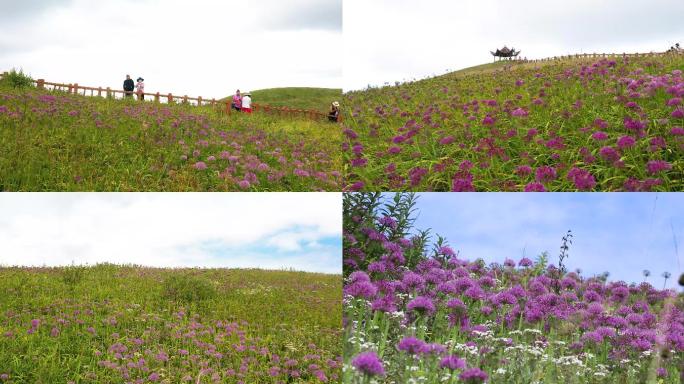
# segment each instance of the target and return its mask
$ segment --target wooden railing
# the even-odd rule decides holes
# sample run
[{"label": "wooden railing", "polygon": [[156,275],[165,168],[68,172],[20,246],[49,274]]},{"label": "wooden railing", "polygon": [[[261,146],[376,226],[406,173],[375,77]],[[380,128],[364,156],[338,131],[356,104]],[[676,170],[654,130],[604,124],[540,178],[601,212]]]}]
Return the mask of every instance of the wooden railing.
[{"label": "wooden railing", "polygon": [[[72,94],[80,94],[84,96],[93,96],[111,98],[117,98],[117,94],[123,99],[128,92],[132,97],[140,98],[140,94],[134,91],[129,92],[117,89],[98,87],[81,86],[77,83],[57,83],[45,81],[44,79],[38,79],[33,81],[37,88],[55,91],[60,91]],[[231,107],[231,97],[224,100],[206,99],[201,96],[195,97],[173,95],[172,93],[164,94],[159,92],[153,93],[146,92],[141,95],[152,97],[154,102],[159,103],[163,101],[170,104],[177,103],[199,106],[210,106],[214,108],[219,108],[228,115],[234,112]],[[313,120],[327,120],[327,114],[316,110],[298,109],[286,107],[279,107],[256,103],[252,103],[252,110],[255,112],[265,113],[290,118],[301,118]],[[6,77],[9,73],[3,72],[0,76],[0,78]],[[342,114],[339,114],[338,121],[342,121]]]},{"label": "wooden railing", "polygon": [[623,57],[630,57],[634,58],[645,57],[655,57],[671,55],[683,55],[684,51],[680,50],[681,51],[661,52],[637,53],[591,53],[564,55],[538,59],[530,59],[518,57],[510,60],[500,60],[505,62],[509,61],[513,63],[533,63],[553,61],[587,58],[600,58]]}]

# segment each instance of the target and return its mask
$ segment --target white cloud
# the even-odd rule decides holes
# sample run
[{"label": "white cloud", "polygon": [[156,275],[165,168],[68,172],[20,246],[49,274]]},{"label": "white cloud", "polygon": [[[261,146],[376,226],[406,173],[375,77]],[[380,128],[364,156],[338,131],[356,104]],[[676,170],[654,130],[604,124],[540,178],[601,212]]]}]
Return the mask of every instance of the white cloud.
[{"label": "white cloud", "polygon": [[344,89],[349,90],[424,77],[444,73],[447,68],[453,70],[493,61],[489,51],[505,45],[523,50],[521,56],[532,58],[548,57],[572,53],[637,52],[663,51],[684,37],[684,23],[680,22],[684,10],[684,2],[677,0],[655,0],[648,2],[637,0],[577,0],[551,3],[540,0],[507,1],[503,0],[426,0],[419,3],[402,0],[345,0],[343,13],[344,43]]},{"label": "white cloud", "polygon": [[341,18],[341,0],[299,0],[291,4],[271,0],[239,1],[198,0],[191,3],[178,0],[104,1],[74,0],[46,3],[41,6],[29,1],[25,9],[15,4],[11,10],[16,17],[0,16],[0,69],[22,68],[33,76],[55,82],[75,83],[88,86],[121,87],[125,74],[145,77],[147,91],[216,98],[231,95],[237,87],[246,90],[286,86],[341,87],[342,62],[336,55],[324,54],[331,45],[340,46],[342,37],[341,28],[335,25],[335,18]]},{"label": "white cloud", "polygon": [[[158,266],[199,266],[206,265],[243,266],[250,265],[254,267],[287,264],[287,258],[301,262],[301,255],[317,250],[306,243],[341,236],[341,197],[338,193],[70,193],[8,193],[0,195],[0,265],[57,265],[105,262],[130,263]],[[256,254],[266,246],[276,247],[278,252],[257,257],[243,254]],[[309,270],[305,262],[290,267]],[[220,250],[226,250],[226,254],[220,255]]]},{"label": "white cloud", "polygon": [[[681,248],[684,228],[682,197],[680,193],[656,193],[630,194],[608,193],[563,193],[541,194],[506,193],[421,193],[418,201],[419,217],[415,224],[418,229],[432,228],[432,233],[438,233],[447,238],[454,249],[460,251],[461,258],[472,260],[480,257],[489,262],[502,262],[506,257],[518,261],[524,255],[532,259],[544,251],[549,251],[550,262],[557,263],[562,236],[571,228],[574,236],[566,264],[570,270],[581,268],[585,275],[596,275],[608,270],[612,278],[633,282],[643,281],[642,270],[647,269],[653,273],[650,281],[658,285],[664,283],[660,275],[663,271],[670,271],[674,275],[681,273],[682,259],[681,251],[675,250],[673,232]],[[676,281],[669,280],[669,287],[676,287]]]}]

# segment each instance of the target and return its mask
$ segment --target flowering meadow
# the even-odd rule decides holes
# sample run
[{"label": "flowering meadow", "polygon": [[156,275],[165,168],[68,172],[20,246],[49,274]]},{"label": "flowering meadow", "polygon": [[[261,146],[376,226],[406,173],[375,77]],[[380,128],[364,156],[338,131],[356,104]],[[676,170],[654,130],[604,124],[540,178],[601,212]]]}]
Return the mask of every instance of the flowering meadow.
[{"label": "flowering meadow", "polygon": [[344,350],[343,383],[619,383],[679,383],[684,376],[684,296],[672,290],[658,290],[648,283],[630,284],[620,281],[607,281],[607,276],[587,277],[550,265],[547,253],[534,260],[524,258],[520,260],[502,259],[501,263],[486,264],[481,260],[469,261],[459,256],[442,236],[430,242],[430,232],[413,229],[416,212],[414,195],[397,193],[394,199],[368,193],[346,193],[344,197]]},{"label": "flowering meadow", "polygon": [[103,264],[93,267],[39,268],[0,268],[0,383],[175,383],[338,383],[341,372],[341,276],[285,271],[207,269],[157,269]]},{"label": "flowering meadow", "polygon": [[511,64],[501,61],[487,70],[467,71],[384,87],[346,93],[344,105],[348,105],[344,131],[345,190],[486,191],[684,191],[684,55],[673,54],[648,57],[587,58],[539,63]]},{"label": "flowering meadow", "polygon": [[310,191],[340,190],[342,161],[339,149],[341,137],[336,125],[323,122],[287,119],[255,113],[250,115],[234,113],[227,117],[212,108],[105,99],[64,94],[0,88],[0,190],[9,191]]}]

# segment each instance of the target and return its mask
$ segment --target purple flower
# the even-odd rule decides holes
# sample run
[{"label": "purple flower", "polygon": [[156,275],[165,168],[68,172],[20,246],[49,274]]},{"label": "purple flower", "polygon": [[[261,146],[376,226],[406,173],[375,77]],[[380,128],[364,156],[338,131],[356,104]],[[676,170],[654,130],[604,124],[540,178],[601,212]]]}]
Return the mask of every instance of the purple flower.
[{"label": "purple flower", "polygon": [[474,192],[475,189],[472,183],[473,178],[472,174],[468,173],[466,177],[455,177],[452,181],[452,187],[451,192]]},{"label": "purple flower", "polygon": [[442,145],[447,145],[452,143],[456,140],[455,139],[453,136],[447,136],[439,140],[439,144]]},{"label": "purple flower", "polygon": [[684,135],[684,128],[680,127],[673,127],[670,132],[671,134],[676,136],[680,136]]},{"label": "purple flower", "polygon": [[544,185],[538,182],[531,182],[526,185],[524,189],[525,192],[546,192]]},{"label": "purple flower", "polygon": [[519,108],[514,109],[511,114],[516,117],[524,117],[528,116],[529,113],[525,110],[523,108],[517,107]]},{"label": "purple flower", "polygon": [[398,350],[406,352],[410,354],[417,354],[421,352],[426,345],[424,341],[418,339],[412,336],[409,336],[404,338],[399,342],[397,346]]},{"label": "purple flower", "polygon": [[605,132],[599,131],[598,131],[591,135],[594,140],[601,141],[605,140],[609,137],[608,136]]},{"label": "purple flower", "polygon": [[573,182],[578,190],[586,191],[594,188],[596,184],[595,178],[593,176],[589,171],[585,170],[575,167],[574,167],[568,172],[567,179]]},{"label": "purple flower", "polygon": [[630,136],[623,136],[617,139],[617,146],[621,149],[630,148],[634,146],[635,144],[635,139]]},{"label": "purple flower", "polygon": [[397,228],[397,224],[396,220],[389,216],[386,215],[378,219],[378,223],[382,225],[390,228],[395,229]]},{"label": "purple flower", "polygon": [[363,281],[361,282],[355,283],[348,285],[344,287],[344,293],[351,296],[356,297],[361,297],[369,299],[375,296],[377,292],[377,289],[374,284],[370,282]]},{"label": "purple flower", "polygon": [[370,278],[365,272],[361,271],[355,271],[350,274],[347,279],[348,279],[350,283],[371,282]]},{"label": "purple flower", "polygon": [[646,122],[636,120],[632,120],[632,119],[628,117],[623,120],[623,121],[625,128],[631,131],[638,132],[640,132],[644,130],[646,126]]},{"label": "purple flower", "polygon": [[654,175],[662,171],[666,171],[671,169],[673,167],[672,166],[669,162],[661,160],[652,160],[647,162],[646,168],[648,173]]},{"label": "purple flower", "polygon": [[612,163],[620,159],[620,155],[615,148],[614,148],[610,146],[605,146],[600,149],[599,153],[602,158],[607,161]]},{"label": "purple flower", "polygon": [[671,117],[674,118],[684,118],[684,109],[680,108],[676,108],[671,114]]},{"label": "purple flower", "polygon": [[310,175],[310,173],[308,171],[298,168],[293,171],[293,172],[296,176],[303,177],[309,177]]},{"label": "purple flower", "polygon": [[531,259],[527,258],[523,258],[519,261],[518,265],[522,267],[529,267],[533,265],[533,263]]},{"label": "purple flower", "polygon": [[407,305],[407,311],[415,311],[421,314],[426,314],[431,315],[435,312],[435,308],[434,304],[431,299],[424,296],[419,296],[411,300]]},{"label": "purple flower", "polygon": [[461,373],[458,378],[465,383],[470,384],[479,384],[483,383],[488,379],[488,375],[483,371],[478,368],[469,368]]},{"label": "purple flower", "polygon": [[535,172],[535,180],[538,182],[543,183],[555,180],[557,177],[557,173],[554,167],[548,166],[540,166]]},{"label": "purple flower", "polygon": [[352,364],[354,367],[365,375],[370,376],[381,376],[385,374],[384,368],[380,359],[374,351],[368,351],[359,354],[352,360]]},{"label": "purple flower", "polygon": [[449,355],[441,359],[439,366],[440,368],[445,369],[454,370],[461,369],[465,368],[465,361],[453,355]]},{"label": "purple flower", "polygon": [[483,125],[492,125],[495,123],[495,119],[489,115],[486,115],[482,122]]},{"label": "purple flower", "polygon": [[242,180],[238,182],[238,186],[242,189],[246,189],[250,188],[250,182],[247,180]]},{"label": "purple flower", "polygon": [[666,106],[677,106],[681,104],[682,103],[682,99],[680,97],[676,97],[669,99],[666,104],[668,105]]},{"label": "purple flower", "polygon": [[194,168],[198,170],[203,170],[207,169],[207,167],[206,163],[202,162],[203,161],[199,161],[194,164]]},{"label": "purple flower", "polygon": [[160,379],[160,375],[158,373],[154,372],[148,376],[148,380],[154,382],[158,381]]},{"label": "purple flower", "polygon": [[464,303],[460,299],[456,298],[451,298],[447,303],[447,307],[451,309],[454,313],[461,314],[466,314],[467,312],[467,308]]},{"label": "purple flower", "polygon": [[522,176],[526,176],[532,173],[532,169],[530,166],[526,165],[517,166],[515,171],[517,175]]}]

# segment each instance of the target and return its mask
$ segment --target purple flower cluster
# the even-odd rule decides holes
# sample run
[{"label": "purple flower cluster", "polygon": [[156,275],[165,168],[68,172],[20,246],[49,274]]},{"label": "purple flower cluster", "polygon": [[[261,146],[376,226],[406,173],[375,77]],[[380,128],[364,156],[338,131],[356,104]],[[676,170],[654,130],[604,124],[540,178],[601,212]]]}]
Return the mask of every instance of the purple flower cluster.
[{"label": "purple flower cluster", "polygon": [[[345,267],[347,275],[344,288],[349,306],[357,309],[344,315],[347,328],[370,327],[369,323],[378,318],[392,319],[398,312],[401,317],[398,328],[384,331],[390,336],[385,341],[384,363],[377,363],[377,356],[369,353],[351,363],[360,371],[369,375],[393,371],[394,362],[418,361],[431,362],[443,370],[458,371],[461,382],[485,383],[498,367],[496,358],[505,347],[549,346],[553,337],[567,345],[567,353],[590,352],[605,359],[602,364],[620,365],[624,359],[639,359],[645,350],[653,353],[663,350],[684,354],[684,309],[669,303],[677,297],[672,290],[658,290],[646,282],[636,285],[594,277],[586,278],[575,272],[562,275],[558,269],[537,264],[526,258],[516,261],[509,259],[487,265],[480,261],[471,262],[458,258],[453,250],[436,247],[431,255],[425,255],[425,245],[416,238],[388,238],[383,217],[368,221],[377,227],[369,227],[361,221],[358,228],[346,228],[344,256],[345,266],[363,265],[367,258],[373,258],[367,270]],[[455,343],[476,351],[486,363],[479,365],[453,348]],[[571,172],[583,190],[593,188],[592,180],[579,169]],[[480,335],[486,332],[495,332],[498,345],[493,345]],[[539,332],[529,337],[514,336],[526,328]],[[674,364],[673,357],[666,357],[664,364]],[[366,308],[361,316],[357,308]],[[416,262],[416,253],[423,256]],[[447,253],[453,257],[442,258]]]},{"label": "purple flower cluster", "polygon": [[[469,74],[460,82],[448,76],[365,92],[349,92],[347,104],[355,106],[355,118],[344,131],[345,190],[400,190],[469,192],[474,191],[505,191],[672,190],[677,188],[676,181],[684,177],[676,161],[684,150],[682,122],[684,118],[684,78],[671,68],[684,65],[680,56],[672,60],[661,58],[598,59],[591,63],[583,62],[574,63],[569,67],[553,64],[540,68],[521,69],[513,79],[508,71]],[[669,161],[673,168],[647,164],[655,161]],[[471,167],[460,167],[466,161]]]}]

